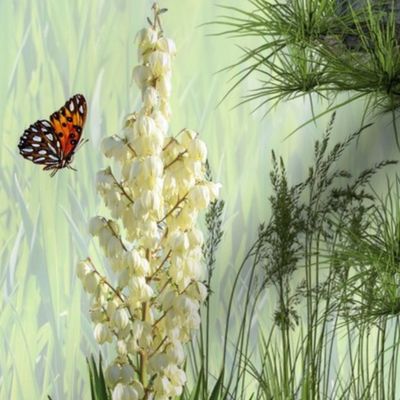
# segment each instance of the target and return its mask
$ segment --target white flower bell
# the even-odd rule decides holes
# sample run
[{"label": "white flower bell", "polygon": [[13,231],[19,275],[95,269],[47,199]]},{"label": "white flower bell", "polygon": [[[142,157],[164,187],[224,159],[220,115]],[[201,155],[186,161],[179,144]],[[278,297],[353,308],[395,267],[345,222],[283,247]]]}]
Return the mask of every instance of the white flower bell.
[{"label": "white flower bell", "polygon": [[205,176],[207,155],[207,147],[196,132],[187,128],[175,134],[169,132],[171,113],[170,99],[172,94],[172,62],[176,53],[175,43],[161,32],[157,23],[158,14],[153,24],[139,32],[137,38],[140,64],[133,69],[133,79],[140,91],[142,102],[140,109],[127,115],[123,129],[118,134],[103,140],[101,147],[104,155],[117,165],[98,172],[96,179],[97,190],[109,212],[107,218],[96,216],[89,221],[89,232],[99,243],[108,260],[105,269],[112,271],[114,277],[103,276],[89,259],[77,263],[76,272],[91,300],[91,319],[95,325],[94,336],[98,344],[114,343],[115,360],[105,369],[105,380],[114,400],[167,400],[181,395],[186,381],[184,344],[189,341],[200,323],[200,305],[208,296],[207,288],[200,281],[204,276],[203,253],[204,236],[198,227],[198,215],[219,195],[220,185],[207,181]]}]

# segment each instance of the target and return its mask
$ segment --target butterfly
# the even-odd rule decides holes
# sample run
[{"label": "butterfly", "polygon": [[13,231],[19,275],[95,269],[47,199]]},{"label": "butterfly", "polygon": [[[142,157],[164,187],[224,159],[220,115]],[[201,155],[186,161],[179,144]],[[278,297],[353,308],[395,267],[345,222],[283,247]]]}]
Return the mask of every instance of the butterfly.
[{"label": "butterfly", "polygon": [[82,133],[86,118],[87,112],[87,105],[84,96],[80,94],[76,94],[67,101],[64,106],[50,116],[50,121],[46,120],[38,120],[27,128],[22,135],[18,146],[20,154],[25,158],[35,163],[44,165],[44,170],[52,170],[51,176],[54,176],[57,171],[65,167],[73,169],[70,165],[73,156],[81,139]]}]

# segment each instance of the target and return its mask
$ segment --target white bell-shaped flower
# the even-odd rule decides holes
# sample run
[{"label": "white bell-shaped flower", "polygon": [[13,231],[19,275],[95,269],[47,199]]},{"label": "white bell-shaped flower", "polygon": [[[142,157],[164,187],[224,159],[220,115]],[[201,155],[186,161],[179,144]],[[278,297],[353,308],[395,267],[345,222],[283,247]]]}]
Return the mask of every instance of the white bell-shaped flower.
[{"label": "white bell-shaped flower", "polygon": [[132,387],[128,385],[125,385],[121,383],[118,383],[115,387],[112,393],[112,400],[139,400],[139,397],[137,391]]}]

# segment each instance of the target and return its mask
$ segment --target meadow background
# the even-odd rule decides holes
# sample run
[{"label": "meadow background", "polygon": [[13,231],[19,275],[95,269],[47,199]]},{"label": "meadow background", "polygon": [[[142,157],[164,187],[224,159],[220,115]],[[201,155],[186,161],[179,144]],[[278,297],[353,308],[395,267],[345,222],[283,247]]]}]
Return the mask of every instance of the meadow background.
[{"label": "meadow background", "polygon": [[[99,351],[93,337],[86,296],[75,274],[75,263],[89,255],[100,259],[96,245],[87,232],[88,219],[103,210],[95,189],[95,173],[109,163],[100,152],[100,140],[121,130],[124,116],[134,110],[140,95],[131,80],[132,69],[137,63],[134,37],[150,14],[151,0],[0,0],[0,332],[0,400],[46,399],[49,393],[55,399],[88,399],[89,389],[85,357]],[[242,51],[236,46],[239,40],[212,36],[219,28],[201,25],[227,12],[220,9],[215,1],[187,0],[164,0],[159,3],[170,10],[163,17],[164,30],[177,44],[178,54],[174,64],[172,105],[173,109],[172,132],[188,127],[198,131],[208,146],[210,162],[215,180],[223,184],[222,197],[226,203],[224,218],[224,237],[219,249],[212,297],[213,367],[217,372],[221,364],[219,353],[229,292],[238,264],[255,238],[258,224],[268,218],[270,152],[273,148],[285,160],[291,182],[304,178],[312,161],[313,142],[323,134],[326,118],[308,126],[286,140],[288,134],[311,116],[308,100],[299,100],[281,105],[264,118],[262,110],[252,113],[255,103],[233,108],[247,90],[257,84],[256,80],[244,83],[218,107],[218,103],[229,88],[230,73],[217,71],[236,61]],[[79,171],[60,171],[54,178],[18,154],[17,144],[24,129],[38,119],[45,119],[75,93],[84,94],[90,106],[84,136],[90,140],[76,155],[73,166]],[[398,159],[390,118],[377,118],[375,124],[363,134],[357,145],[343,157],[341,166],[355,172],[383,159]],[[358,102],[338,112],[333,139],[342,139],[359,128],[363,104]],[[264,317],[270,308],[271,299],[265,298],[257,311]],[[373,181],[378,192],[385,187],[384,174]],[[235,0],[235,6],[248,8],[248,0]],[[327,106],[317,102],[317,112]],[[218,4],[229,4],[229,1],[218,0]]]}]

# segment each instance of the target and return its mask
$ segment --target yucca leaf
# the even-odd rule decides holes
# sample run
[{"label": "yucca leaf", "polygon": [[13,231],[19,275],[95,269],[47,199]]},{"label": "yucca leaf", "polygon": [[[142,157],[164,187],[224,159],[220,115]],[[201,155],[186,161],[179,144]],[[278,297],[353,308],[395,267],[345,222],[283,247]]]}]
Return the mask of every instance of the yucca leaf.
[{"label": "yucca leaf", "polygon": [[87,359],[88,368],[89,372],[90,384],[91,396],[92,400],[108,400],[111,398],[109,390],[108,390],[105,382],[103,370],[102,365],[102,358],[100,353],[99,358],[99,363],[97,368],[96,362],[92,354],[90,359]]},{"label": "yucca leaf", "polygon": [[216,383],[213,389],[210,397],[209,400],[218,400],[220,396],[221,391],[223,384],[224,371],[222,370]]},{"label": "yucca leaf", "polygon": [[202,367],[199,373],[195,389],[194,390],[191,394],[189,400],[196,400],[200,399],[200,394],[204,385],[204,380],[203,367]]}]

